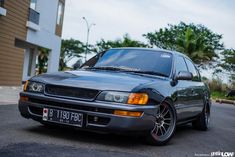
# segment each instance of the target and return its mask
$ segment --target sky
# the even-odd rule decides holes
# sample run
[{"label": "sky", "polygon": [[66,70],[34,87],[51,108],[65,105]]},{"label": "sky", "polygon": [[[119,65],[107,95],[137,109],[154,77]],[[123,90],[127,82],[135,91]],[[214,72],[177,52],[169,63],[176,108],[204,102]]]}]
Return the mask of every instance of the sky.
[{"label": "sky", "polygon": [[152,32],[160,28],[165,27],[169,24],[177,24],[181,21],[188,23],[202,24],[215,32],[223,35],[223,41],[227,49],[228,48],[235,48],[235,42],[234,38],[235,34],[235,0],[161,0],[66,0],[64,20],[63,31],[62,37],[66,39],[72,38],[80,40],[84,42],[86,41],[86,35],[87,31],[86,24],[82,17],[86,17],[89,23],[95,23],[96,25],[91,28],[89,43],[94,44],[102,38],[106,40],[112,40],[120,38],[127,33],[131,36],[131,38],[146,42],[145,38],[141,35],[148,32]]}]

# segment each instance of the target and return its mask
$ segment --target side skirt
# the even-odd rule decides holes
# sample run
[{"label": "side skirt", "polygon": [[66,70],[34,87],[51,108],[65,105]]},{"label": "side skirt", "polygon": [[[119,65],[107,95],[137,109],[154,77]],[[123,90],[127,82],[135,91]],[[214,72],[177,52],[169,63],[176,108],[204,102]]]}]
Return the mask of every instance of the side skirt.
[{"label": "side skirt", "polygon": [[183,120],[177,122],[177,126],[184,125],[193,121],[197,119],[197,117],[192,117],[194,118],[190,118]]}]

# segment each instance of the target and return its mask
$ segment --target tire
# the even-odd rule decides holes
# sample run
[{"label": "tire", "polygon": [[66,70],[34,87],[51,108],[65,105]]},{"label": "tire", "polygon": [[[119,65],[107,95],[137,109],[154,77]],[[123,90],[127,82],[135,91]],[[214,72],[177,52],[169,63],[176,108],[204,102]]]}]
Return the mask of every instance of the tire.
[{"label": "tire", "polygon": [[146,137],[146,142],[151,145],[157,145],[159,146],[164,145],[170,141],[170,140],[174,134],[176,127],[176,112],[173,106],[165,102],[161,104],[160,103],[158,113],[156,113],[155,117],[154,126],[152,130],[150,131]]},{"label": "tire", "polygon": [[196,120],[192,122],[192,125],[195,129],[205,131],[209,129],[210,119],[210,109],[209,105],[205,105],[204,109],[203,110]]}]

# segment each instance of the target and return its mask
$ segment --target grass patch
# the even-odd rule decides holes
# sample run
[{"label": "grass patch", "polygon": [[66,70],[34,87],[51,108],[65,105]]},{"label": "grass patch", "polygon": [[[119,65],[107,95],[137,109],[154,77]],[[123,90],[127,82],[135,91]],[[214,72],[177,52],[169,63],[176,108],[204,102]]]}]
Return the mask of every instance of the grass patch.
[{"label": "grass patch", "polygon": [[212,94],[211,95],[212,99],[224,99],[231,100],[235,100],[235,96],[231,97],[226,97],[226,93],[224,92],[220,92],[214,91],[210,93]]}]

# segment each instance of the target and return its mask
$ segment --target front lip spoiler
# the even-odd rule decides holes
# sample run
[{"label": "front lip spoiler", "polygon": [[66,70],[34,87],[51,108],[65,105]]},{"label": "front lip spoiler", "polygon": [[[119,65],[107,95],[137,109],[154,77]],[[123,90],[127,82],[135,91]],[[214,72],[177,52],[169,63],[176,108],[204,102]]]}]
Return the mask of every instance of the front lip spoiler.
[{"label": "front lip spoiler", "polygon": [[[76,129],[87,130],[95,130],[93,131],[99,130],[97,131],[102,130],[105,132],[112,132],[116,133],[124,131],[124,132],[128,131],[132,131],[136,132],[141,131],[151,130],[154,124],[154,118],[151,113],[156,113],[156,112],[158,108],[155,106],[148,107],[148,109],[144,108],[144,110],[142,107],[143,114],[139,117],[131,117],[115,115],[110,113],[97,112],[93,111],[89,111],[74,109],[63,107],[52,106],[45,104],[37,103],[33,103],[29,101],[19,100],[19,109],[22,116],[26,118],[30,118],[40,122],[44,124],[44,121],[42,121],[42,115],[40,114],[32,113],[30,110],[30,106],[32,107],[45,108],[54,108],[72,110],[83,113],[86,115],[86,119],[85,126],[82,128],[78,128]],[[87,121],[88,116],[94,116],[106,118],[108,118],[111,120],[106,124],[102,125],[89,123]],[[114,107],[115,105],[113,105],[107,106],[106,104],[106,108],[110,107],[113,108],[122,109],[120,110],[124,109],[120,106]],[[125,107],[125,109],[140,111],[140,109],[136,108],[132,107]],[[89,102],[88,101],[86,105],[90,104],[89,105],[95,107]],[[93,102],[93,103],[100,104],[100,103]]]}]

